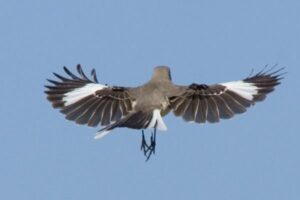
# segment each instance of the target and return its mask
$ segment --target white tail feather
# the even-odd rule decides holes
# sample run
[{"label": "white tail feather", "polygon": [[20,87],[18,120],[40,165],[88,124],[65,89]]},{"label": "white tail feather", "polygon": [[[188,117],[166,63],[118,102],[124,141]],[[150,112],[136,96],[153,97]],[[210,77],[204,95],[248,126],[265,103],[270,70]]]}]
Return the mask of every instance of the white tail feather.
[{"label": "white tail feather", "polygon": [[161,116],[160,111],[159,109],[155,109],[153,112],[153,116],[147,128],[154,128],[156,121],[157,123],[157,129],[162,131],[166,131],[167,129],[167,128]]},{"label": "white tail feather", "polygon": [[94,138],[95,139],[101,139],[109,133],[111,131],[104,130],[103,131],[97,132]]}]

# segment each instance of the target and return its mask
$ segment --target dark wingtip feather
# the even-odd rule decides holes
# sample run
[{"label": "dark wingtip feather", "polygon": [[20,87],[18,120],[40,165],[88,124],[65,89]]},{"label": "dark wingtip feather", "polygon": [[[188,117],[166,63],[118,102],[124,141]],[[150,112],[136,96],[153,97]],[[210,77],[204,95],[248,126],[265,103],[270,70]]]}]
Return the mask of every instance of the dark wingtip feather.
[{"label": "dark wingtip feather", "polygon": [[63,81],[71,81],[71,79],[69,79],[58,74],[54,72],[53,71],[54,76],[55,76],[59,79]]},{"label": "dark wingtip feather", "polygon": [[73,79],[74,79],[76,80],[81,79],[75,75],[65,66],[63,68],[66,73],[67,74]]},{"label": "dark wingtip feather", "polygon": [[267,70],[268,66],[267,64],[262,70],[257,73],[253,75],[253,72],[250,73],[250,77],[249,75],[244,81],[248,82],[255,79],[268,78],[270,80],[275,81],[279,81],[283,79],[284,79],[284,75],[285,75],[288,73],[284,71],[285,69],[285,67],[282,67],[278,69],[275,68],[278,66],[277,64],[268,69]]},{"label": "dark wingtip feather", "polygon": [[93,83],[98,83],[98,81],[95,70],[94,68],[91,72],[91,76],[93,80],[89,79],[85,74],[80,64],[79,63],[76,67],[77,71],[80,76],[81,77],[77,76],[73,73],[65,66],[62,68],[69,77],[66,77],[61,75],[54,72],[53,75],[57,78],[60,80],[58,81],[53,80],[49,79],[45,79],[49,82],[56,86],[67,85],[65,84],[73,85],[77,84],[90,83],[95,82]]},{"label": "dark wingtip feather", "polygon": [[91,73],[92,79],[93,77],[94,82],[98,83],[98,79],[96,74],[96,70],[94,69],[92,69]]},{"label": "dark wingtip feather", "polygon": [[255,76],[259,76],[263,74],[266,70],[268,68],[268,64],[266,64],[262,70],[258,72]]},{"label": "dark wingtip feather", "polygon": [[49,79],[46,79],[47,81],[55,85],[57,85],[62,84],[60,82]]},{"label": "dark wingtip feather", "polygon": [[92,83],[98,83],[96,73],[94,68],[91,72],[91,79],[88,78],[83,71],[81,66],[79,63],[76,67],[78,74],[77,74],[75,70],[75,73],[70,70],[65,66],[63,66],[63,69],[66,75],[62,75],[55,73],[53,73],[56,79],[55,80],[47,79],[45,80],[49,81],[44,85],[45,89],[45,91],[43,91],[46,95],[47,100],[51,102],[53,108],[57,108],[61,109],[66,108],[65,103],[65,101],[63,101],[65,94],[75,89],[83,87],[87,84]]},{"label": "dark wingtip feather", "polygon": [[56,89],[56,86],[54,86],[44,85],[44,87],[50,90],[52,90]]},{"label": "dark wingtip feather", "polygon": [[81,77],[82,78],[91,82],[91,80],[87,77],[82,69],[81,65],[79,64],[77,64],[76,69],[77,67],[77,71],[80,75]]},{"label": "dark wingtip feather", "polygon": [[284,79],[284,75],[288,73],[285,71],[285,67],[283,67],[276,69],[278,65],[274,65],[269,69],[266,67],[262,70],[256,74],[252,76],[245,79],[243,80],[246,82],[252,83],[256,86],[258,87],[258,94],[254,95],[254,101],[263,101],[266,97],[266,95],[274,91],[276,86],[280,84],[281,84],[281,80]]}]

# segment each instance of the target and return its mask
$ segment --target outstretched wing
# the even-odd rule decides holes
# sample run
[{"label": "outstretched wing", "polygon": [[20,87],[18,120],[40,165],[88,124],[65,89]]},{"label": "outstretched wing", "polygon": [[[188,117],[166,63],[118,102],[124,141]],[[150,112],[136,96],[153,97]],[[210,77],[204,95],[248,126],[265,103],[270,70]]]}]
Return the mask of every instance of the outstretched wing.
[{"label": "outstretched wing", "polygon": [[177,96],[172,96],[169,98],[171,106],[175,115],[178,116],[182,116],[185,121],[194,121],[198,123],[204,123],[207,121],[212,123],[217,122],[221,119],[227,119],[232,117],[236,114],[245,112],[247,108],[259,101],[263,101],[266,97],[267,94],[273,91],[275,86],[279,84],[283,74],[282,72],[283,68],[275,71],[271,69],[267,71],[262,71],[243,80],[224,83],[211,85],[208,86],[204,84],[192,84],[187,87],[183,87],[184,92]]},{"label": "outstretched wing", "polygon": [[74,121],[79,124],[86,124],[89,126],[106,125],[119,120],[124,116],[128,115],[132,109],[134,100],[130,95],[128,91],[131,88],[123,87],[112,87],[100,84],[99,85],[94,68],[91,73],[92,79],[91,81],[84,73],[80,65],[77,65],[77,70],[80,76],[81,77],[76,76],[65,67],[64,70],[69,77],[64,77],[55,73],[54,74],[60,81],[48,80],[52,85],[45,86],[48,90],[45,91],[47,98],[52,104],[54,108],[59,108],[62,113],[66,115],[66,119]]}]

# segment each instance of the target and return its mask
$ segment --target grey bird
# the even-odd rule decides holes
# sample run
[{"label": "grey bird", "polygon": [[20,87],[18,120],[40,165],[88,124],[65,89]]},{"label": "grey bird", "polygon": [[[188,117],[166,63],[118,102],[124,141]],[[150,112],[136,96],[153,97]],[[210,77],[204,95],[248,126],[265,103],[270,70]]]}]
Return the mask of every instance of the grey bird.
[{"label": "grey bird", "polygon": [[[46,89],[47,98],[52,104],[53,108],[58,108],[62,113],[66,115],[66,119],[74,121],[78,124],[86,124],[93,127],[100,125],[104,127],[96,133],[95,139],[101,138],[114,129],[120,127],[124,127],[142,130],[142,141],[141,148],[148,160],[155,151],[156,139],[156,129],[164,131],[168,130],[162,118],[171,111],[177,116],[182,117],[185,121],[190,122],[203,123],[208,122],[212,123],[219,122],[220,119],[228,119],[237,114],[245,112],[247,108],[265,99],[267,94],[273,91],[275,86],[278,85],[283,77],[282,68],[274,70],[275,67],[266,70],[266,68],[254,75],[252,73],[246,78],[242,80],[210,85],[200,84],[194,83],[187,86],[176,85],[172,83],[170,68],[166,66],[160,66],[156,67],[150,80],[143,85],[136,87],[130,87],[110,86],[99,83],[94,68],[91,72],[91,79],[86,76],[80,65],[77,65],[78,76],[72,73],[68,68],[64,67],[64,71],[70,77],[65,77],[55,73],[53,74],[60,80],[56,81],[47,79],[53,85],[46,85]],[[153,129],[149,144],[145,141],[144,129]]]}]

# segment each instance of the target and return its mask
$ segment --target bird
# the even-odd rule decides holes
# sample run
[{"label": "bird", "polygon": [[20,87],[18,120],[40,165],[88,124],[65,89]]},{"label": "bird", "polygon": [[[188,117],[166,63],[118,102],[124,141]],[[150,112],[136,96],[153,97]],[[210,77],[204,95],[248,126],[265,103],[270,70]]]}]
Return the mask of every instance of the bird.
[{"label": "bird", "polygon": [[[152,154],[155,154],[156,140],[156,134],[157,130],[166,131],[167,127],[163,121],[163,117],[172,111],[176,117],[180,117],[185,121],[199,123],[215,123],[220,121],[220,119],[227,119],[232,118],[235,114],[239,114],[243,113],[257,102],[263,101],[269,93],[273,91],[280,82],[284,75],[283,68],[276,69],[276,66],[268,69],[267,66],[262,70],[257,73],[253,74],[253,69],[249,76],[241,80],[215,84],[210,85],[195,83],[188,85],[177,85],[173,83],[169,66],[158,66],[154,68],[152,76],[149,81],[142,85],[134,87],[114,86],[99,83],[95,69],[91,69],[91,77],[87,77],[79,63],[76,67],[78,75],[73,74],[65,65],[63,68],[67,76],[63,76],[56,73],[53,73],[57,80],[47,79],[50,85],[45,85],[47,98],[51,103],[54,108],[59,109],[64,114],[66,119],[93,127],[100,125],[101,129],[95,134],[95,139],[100,139],[116,128],[126,127],[127,128],[142,130],[142,136],[141,149],[148,160]],[[144,129],[151,129],[152,133],[150,139],[150,143],[146,141],[144,134]]]}]

